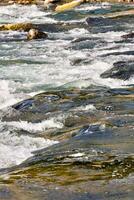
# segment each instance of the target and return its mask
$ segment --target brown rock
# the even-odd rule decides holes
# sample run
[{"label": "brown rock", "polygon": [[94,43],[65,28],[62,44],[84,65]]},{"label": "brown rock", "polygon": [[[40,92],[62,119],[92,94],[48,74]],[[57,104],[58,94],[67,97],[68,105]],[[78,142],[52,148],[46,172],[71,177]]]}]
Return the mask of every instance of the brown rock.
[{"label": "brown rock", "polygon": [[30,29],[27,35],[27,38],[28,40],[37,39],[47,38],[47,34],[38,30],[39,29]]},{"label": "brown rock", "polygon": [[25,5],[30,4],[36,3],[36,1],[34,0],[12,0],[12,3],[16,3]]},{"label": "brown rock", "polygon": [[131,32],[122,36],[121,37],[125,39],[129,39],[134,38],[134,32]]},{"label": "brown rock", "polygon": [[0,25],[0,31],[9,31],[7,30],[15,31],[19,31],[17,30],[22,31],[28,31],[32,28],[34,28],[34,25],[30,23],[18,23],[16,24],[8,24]]}]

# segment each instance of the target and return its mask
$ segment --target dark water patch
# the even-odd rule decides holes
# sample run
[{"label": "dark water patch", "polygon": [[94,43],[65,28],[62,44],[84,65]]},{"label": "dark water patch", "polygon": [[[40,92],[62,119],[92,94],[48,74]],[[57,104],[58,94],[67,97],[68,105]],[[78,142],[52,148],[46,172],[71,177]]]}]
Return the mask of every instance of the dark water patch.
[{"label": "dark water patch", "polygon": [[118,52],[120,51],[117,52],[109,53],[101,55],[101,57],[114,56],[127,55],[129,56],[134,55],[134,51],[132,50],[133,51],[130,50],[128,51],[124,51]]},{"label": "dark water patch", "polygon": [[70,48],[74,50],[78,50],[91,49],[95,48],[96,44],[97,43],[92,41],[86,40],[84,41],[83,41],[71,44],[71,47]]},{"label": "dark water patch", "polygon": [[86,23],[88,24],[90,32],[93,33],[104,33],[112,31],[118,32],[116,31],[123,31],[124,27],[123,29],[121,22],[116,19],[100,17],[89,17],[86,19]]},{"label": "dark water patch", "polygon": [[91,37],[87,37],[83,38],[85,37],[79,37],[81,38],[77,38],[72,40],[70,46],[69,44],[69,48],[73,49],[74,50],[80,50],[89,49],[89,50],[99,47],[103,47],[108,44],[107,43],[105,40],[95,37],[96,38]]},{"label": "dark water patch", "polygon": [[[130,128],[133,123],[134,125],[134,120],[133,115],[129,115],[123,116],[124,115],[120,116],[122,115],[119,115],[112,117],[107,120],[107,123],[112,126],[115,127],[129,127],[130,125]],[[133,138],[133,135],[132,136]]]},{"label": "dark water patch", "polygon": [[87,24],[90,26],[110,26],[116,23],[117,22],[114,18],[114,20],[112,19],[101,17],[88,17],[86,20]]},{"label": "dark water patch", "polygon": [[[132,85],[132,88],[128,86],[129,87],[123,88],[115,88],[117,89],[113,88],[115,89],[109,89],[111,90],[107,91],[113,95],[130,95],[132,94],[133,96],[134,92],[134,89]],[[128,96],[128,97],[129,97],[130,96]]]},{"label": "dark water patch", "polygon": [[[112,12],[105,14],[110,14],[111,16],[110,18],[108,15],[100,16],[96,14],[93,16],[89,15],[91,16],[87,17],[86,22],[87,23],[89,27],[89,31],[93,33],[104,33],[112,31],[116,32],[121,31],[133,31],[133,30],[132,26],[131,28],[126,24],[132,24],[130,23],[134,22],[133,16],[130,15],[126,16],[120,16],[114,17],[114,9],[112,8],[110,8]],[[115,10],[117,11],[121,11],[120,8],[119,10]],[[112,18],[112,14],[113,12],[113,16]]]},{"label": "dark water patch", "polygon": [[87,135],[87,136],[92,134],[96,133],[100,134],[98,133],[102,134],[104,132],[102,131],[106,131],[102,129],[104,128],[99,125],[90,125],[92,126],[86,125],[88,126],[83,127],[75,137],[79,137]]},{"label": "dark water patch", "polygon": [[4,186],[1,187],[0,185],[0,199],[5,200],[11,200],[13,198],[14,194],[8,187]]},{"label": "dark water patch", "polygon": [[85,18],[85,13],[80,13],[79,11],[75,10],[72,10],[63,12],[59,13],[56,13],[52,16],[50,17],[53,18],[58,21],[62,21],[65,20],[63,21],[77,20],[77,21],[83,19],[81,18]]},{"label": "dark water patch", "polygon": [[19,103],[13,106],[14,109],[19,110],[24,110],[30,108],[28,107],[32,107],[33,101],[32,99],[27,99],[29,100],[25,100],[21,103]]},{"label": "dark water patch", "polygon": [[13,60],[9,59],[10,60],[3,59],[5,60],[0,60],[1,65],[4,66],[10,65],[21,64],[25,64],[30,65],[37,64],[38,65],[51,63],[52,62],[46,61],[39,61],[38,59],[38,61],[27,59],[11,59]]},{"label": "dark water patch", "polygon": [[48,24],[50,23],[40,24],[35,24],[35,27],[42,31],[44,31],[52,33],[63,32],[68,31],[75,28],[87,28],[87,25],[85,23],[81,22],[78,22],[74,23],[76,22],[71,23],[67,22],[56,22],[58,23]]},{"label": "dark water patch", "polygon": [[0,38],[1,45],[3,43],[16,42],[24,42],[26,40],[23,38]]}]

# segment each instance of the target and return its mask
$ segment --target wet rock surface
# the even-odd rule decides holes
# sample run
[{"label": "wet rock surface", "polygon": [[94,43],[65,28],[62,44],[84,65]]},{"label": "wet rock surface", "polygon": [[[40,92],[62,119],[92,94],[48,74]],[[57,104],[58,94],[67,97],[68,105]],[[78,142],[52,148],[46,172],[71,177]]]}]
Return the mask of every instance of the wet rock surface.
[{"label": "wet rock surface", "polygon": [[134,38],[134,33],[132,32],[127,34],[126,34],[121,37],[125,39],[130,39]]},{"label": "wet rock surface", "polygon": [[114,78],[119,79],[126,80],[133,76],[134,74],[134,62],[132,61],[125,62],[121,61],[120,62],[114,63],[114,67],[111,69],[107,71],[102,74],[101,75],[102,78]]},{"label": "wet rock surface", "polygon": [[[35,152],[33,157],[32,157],[17,167],[9,169],[9,171],[21,169],[29,167],[37,169],[38,167],[45,170],[49,166],[55,166],[63,167],[64,165],[68,167],[74,166],[79,167],[83,166],[85,170],[89,170],[89,168],[94,171],[103,169],[109,175],[102,174],[101,179],[105,178],[112,179],[117,176],[118,178],[128,176],[128,174],[133,172],[133,127],[134,124],[133,111],[134,104],[133,103],[134,96],[133,95],[133,87],[124,89],[113,89],[92,87],[85,90],[75,90],[77,89],[42,93],[37,95],[31,99],[23,101],[13,106],[13,109],[17,110],[17,115],[13,114],[7,115],[2,119],[6,121],[14,118],[14,120],[23,120],[23,116],[27,121],[36,122],[33,120],[43,120],[51,116],[58,116],[66,112],[66,115],[64,114],[64,121],[62,118],[62,123],[64,124],[63,128],[56,132],[53,130],[44,132],[44,136],[50,138],[60,139],[64,141],[57,144],[46,149]],[[87,105],[90,107],[84,110],[82,108],[83,105]],[[93,103],[94,103],[94,107],[88,105]],[[86,181],[88,175],[86,173],[85,179]],[[80,168],[78,173],[81,173]],[[1,173],[6,172],[2,170]],[[116,171],[115,175],[112,174]],[[68,141],[67,138],[71,138]],[[94,178],[97,178],[97,174]],[[88,171],[90,177],[90,170],[89,172]],[[127,114],[127,117],[124,115]]]},{"label": "wet rock surface", "polygon": [[38,30],[39,29],[30,29],[27,35],[27,39],[29,40],[36,39],[46,39],[47,38],[47,34]]},{"label": "wet rock surface", "polygon": [[[6,12],[2,16],[2,27],[5,23],[8,29],[0,31],[0,40],[1,44],[0,51],[0,77],[0,91],[2,94],[0,100],[0,120],[0,142],[0,149],[2,158],[1,162],[3,167],[0,168],[0,199],[4,200],[8,199],[13,200],[45,200],[43,199],[84,200],[88,199],[95,200],[133,199],[134,165],[133,135],[134,125],[134,94],[133,75],[133,35],[128,35],[124,38],[121,36],[133,29],[133,15],[129,15],[124,17],[116,14],[114,10],[122,10],[122,5],[103,5],[98,9],[99,5],[94,9],[93,5],[88,9],[82,6],[74,10],[63,13],[58,13],[42,12],[38,9],[39,15],[34,16],[37,11],[36,7],[23,6],[27,12],[24,12],[21,6],[13,5],[13,12],[9,13],[8,6]],[[45,41],[44,38],[37,40],[26,41],[27,33],[31,28],[37,29],[42,32],[47,32],[48,37]],[[32,26],[25,30],[20,25],[17,27],[16,15],[24,20],[30,19]],[[22,9],[20,16],[18,11],[15,15],[17,8]],[[5,100],[10,100],[14,97],[15,101],[9,103]],[[8,168],[7,163],[2,163],[5,158],[7,156]],[[18,160],[25,155],[24,160]],[[56,143],[49,143],[52,139]],[[32,145],[37,148],[31,148]],[[4,100],[6,103],[3,107]],[[47,141],[49,145],[45,145]],[[106,14],[110,12],[109,16]]]},{"label": "wet rock surface", "polygon": [[0,5],[11,5],[15,3],[20,4],[27,5],[31,4],[35,4],[37,2],[34,0],[0,0]]},{"label": "wet rock surface", "polygon": [[8,30],[13,31],[28,31],[34,26],[30,23],[18,23],[14,24],[4,24],[0,25],[0,31],[10,31]]}]

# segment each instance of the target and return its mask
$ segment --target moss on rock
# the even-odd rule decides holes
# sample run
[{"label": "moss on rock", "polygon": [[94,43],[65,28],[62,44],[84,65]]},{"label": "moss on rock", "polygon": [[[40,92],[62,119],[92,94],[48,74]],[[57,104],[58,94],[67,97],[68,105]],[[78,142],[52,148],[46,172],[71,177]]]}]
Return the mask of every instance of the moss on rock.
[{"label": "moss on rock", "polygon": [[7,30],[16,31],[28,31],[32,28],[34,28],[34,25],[30,23],[18,23],[14,24],[4,24],[0,25],[0,31],[9,31]]}]

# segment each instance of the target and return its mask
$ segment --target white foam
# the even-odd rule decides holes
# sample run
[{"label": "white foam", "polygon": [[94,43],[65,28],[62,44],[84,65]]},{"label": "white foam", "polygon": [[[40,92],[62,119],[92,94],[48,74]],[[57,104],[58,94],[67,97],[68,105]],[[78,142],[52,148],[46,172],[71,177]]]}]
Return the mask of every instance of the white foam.
[{"label": "white foam", "polygon": [[97,34],[92,34],[92,36],[96,36],[104,39],[108,42],[118,41],[121,40],[121,36],[125,34],[125,32],[123,31],[116,32],[112,31],[109,31],[105,33],[99,33],[96,35]]},{"label": "white foam", "polygon": [[77,153],[69,155],[69,157],[73,157],[76,158],[81,157],[85,155],[85,153]]},{"label": "white foam", "polygon": [[14,104],[17,103],[18,99],[15,99],[11,92],[10,88],[11,89],[10,87],[9,89],[9,82],[5,80],[0,80],[0,109],[2,109],[6,107]]},{"label": "white foam", "polygon": [[67,32],[70,34],[71,34],[71,36],[77,37],[85,35],[84,36],[86,35],[84,34],[89,34],[89,31],[83,28],[75,28]]},{"label": "white foam", "polygon": [[80,106],[74,109],[74,110],[79,111],[95,111],[96,109],[94,105],[90,104],[85,106]]},{"label": "white foam", "polygon": [[5,125],[9,126],[15,129],[28,131],[32,133],[36,133],[45,131],[46,129],[55,128],[59,129],[63,127],[63,124],[55,119],[56,118],[52,118],[47,120],[46,120],[39,123],[32,123],[25,121],[19,121],[5,122]]},{"label": "white foam", "polygon": [[45,148],[49,146],[57,143],[57,141],[54,141],[46,139],[39,137],[33,138],[29,136],[25,136],[21,135],[18,136],[14,133],[11,134],[11,133],[7,131],[8,132],[1,132],[0,135],[0,168],[5,168],[20,164],[22,162],[32,155],[32,151],[34,151],[38,149]]},{"label": "white foam", "polygon": [[[38,136],[37,133],[45,131],[47,129],[54,128],[59,129],[63,127],[63,124],[59,121],[57,121],[61,118],[59,116],[59,119],[53,118],[43,121],[40,123],[29,123],[26,121],[22,121],[16,122],[18,121],[6,122],[1,122],[0,125],[0,168],[4,168],[9,167],[20,164],[22,162],[31,156],[32,156],[32,152],[39,149],[48,147],[49,146],[58,143],[58,141],[55,141],[43,138]],[[32,137],[28,135],[20,135],[15,132],[18,130],[22,130],[30,132],[36,134]]]},{"label": "white foam", "polygon": [[[55,20],[51,18],[50,18],[46,16],[50,13],[46,11],[40,11],[37,7],[36,5],[24,6],[13,4],[15,5],[12,5],[0,7],[0,22],[5,22],[11,23],[24,22],[30,21],[31,22],[42,23],[46,22],[48,23],[55,22]],[[1,20],[2,18],[2,21]]]},{"label": "white foam", "polygon": [[96,4],[98,3],[94,4],[87,4],[80,6],[76,8],[75,9],[75,10],[86,11],[90,11],[98,9],[103,9],[101,8],[107,9],[111,7],[111,5],[109,3],[105,2],[104,3],[100,3]]}]

